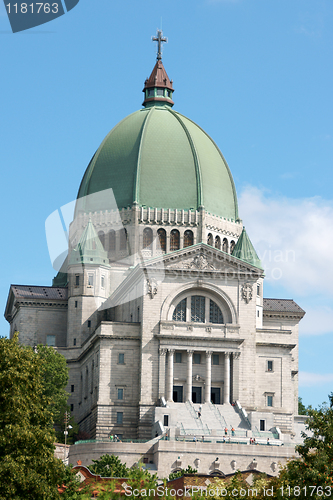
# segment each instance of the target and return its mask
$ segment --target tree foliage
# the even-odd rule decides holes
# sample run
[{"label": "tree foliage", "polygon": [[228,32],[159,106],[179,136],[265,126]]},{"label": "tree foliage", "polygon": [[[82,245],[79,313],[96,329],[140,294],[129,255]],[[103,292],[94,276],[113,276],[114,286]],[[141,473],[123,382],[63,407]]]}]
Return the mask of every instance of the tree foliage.
[{"label": "tree foliage", "polygon": [[301,396],[300,398],[299,396],[298,401],[298,414],[301,415],[307,415],[309,410],[313,407],[309,406],[307,407],[303,404]]},{"label": "tree foliage", "polygon": [[198,471],[190,466],[189,465],[186,469],[182,469],[169,475],[169,480],[171,480],[181,477],[185,474],[196,474],[197,472]]},{"label": "tree foliage", "polygon": [[97,460],[92,460],[93,464],[88,467],[91,472],[95,474],[101,475],[103,477],[128,477],[130,470],[126,466],[126,462],[124,465],[121,461],[118,456],[106,454],[102,456]]},{"label": "tree foliage", "polygon": [[[304,443],[295,447],[301,458],[289,462],[284,473],[284,482],[292,488],[300,486],[300,494],[290,498],[297,498],[301,499],[310,497],[310,487],[315,486],[311,498],[315,499],[333,495],[333,392],[329,396],[329,404],[324,403],[319,409],[308,409],[308,419],[306,423],[307,429],[311,431],[313,435],[309,436],[303,433]],[[326,495],[325,492],[331,492],[331,495]]]},{"label": "tree foliage", "polygon": [[49,399],[49,409],[52,413],[54,422],[58,422],[61,418],[62,414],[67,408],[67,404],[68,394],[65,389],[68,382],[68,370],[65,357],[59,353],[52,347],[41,345],[37,345],[37,353],[40,364],[42,374],[43,392],[45,397]]},{"label": "tree foliage", "polygon": [[18,334],[15,332],[13,339],[0,339],[0,495],[0,499],[51,500],[58,498],[57,485],[64,472],[63,463],[54,457],[54,436],[52,414],[50,410],[50,401],[45,394],[43,382],[43,368],[38,357],[31,348],[20,346],[18,342]]}]

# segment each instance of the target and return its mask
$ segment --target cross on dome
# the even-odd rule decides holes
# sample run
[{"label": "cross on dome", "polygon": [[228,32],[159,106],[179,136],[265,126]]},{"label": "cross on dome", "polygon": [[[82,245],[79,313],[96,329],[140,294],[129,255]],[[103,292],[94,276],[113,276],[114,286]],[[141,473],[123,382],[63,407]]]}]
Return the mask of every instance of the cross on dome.
[{"label": "cross on dome", "polygon": [[157,30],[157,36],[151,38],[154,43],[155,41],[158,43],[157,58],[158,61],[162,59],[162,44],[163,42],[167,43],[168,41],[169,40],[165,37],[163,37],[163,33],[162,30]]}]

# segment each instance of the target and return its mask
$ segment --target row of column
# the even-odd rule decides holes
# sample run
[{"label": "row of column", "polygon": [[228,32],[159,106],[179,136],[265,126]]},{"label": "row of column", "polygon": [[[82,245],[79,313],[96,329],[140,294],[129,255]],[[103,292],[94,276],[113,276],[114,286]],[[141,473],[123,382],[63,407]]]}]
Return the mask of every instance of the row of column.
[{"label": "row of column", "polygon": [[[173,390],[174,368],[174,357],[175,349],[160,349],[160,362],[159,366],[160,370],[159,377],[159,397],[166,397],[166,401],[173,401]],[[224,352],[224,402],[229,404],[230,398],[230,352]],[[187,350],[187,374],[186,397],[186,401],[192,401],[193,355],[194,350]],[[212,351],[206,351],[206,364],[205,387],[204,402],[211,402],[211,365]],[[166,353],[168,356],[167,387],[166,392],[164,387],[165,373],[165,364]]]}]

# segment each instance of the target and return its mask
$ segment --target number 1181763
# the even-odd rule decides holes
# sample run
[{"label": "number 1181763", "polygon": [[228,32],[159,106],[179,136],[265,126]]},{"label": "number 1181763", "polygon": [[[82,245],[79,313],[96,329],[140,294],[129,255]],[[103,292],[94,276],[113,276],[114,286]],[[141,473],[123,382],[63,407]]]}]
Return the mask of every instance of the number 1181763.
[{"label": "number 1181763", "polygon": [[51,13],[56,14],[59,10],[59,5],[57,2],[51,3],[35,2],[30,4],[26,3],[22,3],[18,4],[19,3],[10,3],[6,4],[6,9],[7,7],[8,14],[17,14],[19,13],[24,14],[28,13],[35,14],[42,14],[40,13],[46,14]]},{"label": "number 1181763", "polygon": [[305,495],[307,499],[313,496],[319,497],[323,496],[330,497],[332,494],[332,488],[329,486],[324,487],[320,486],[306,486],[302,487],[298,486],[290,487],[291,486],[283,487],[283,486],[279,488],[281,492],[282,496],[290,497],[291,496],[296,497]]}]

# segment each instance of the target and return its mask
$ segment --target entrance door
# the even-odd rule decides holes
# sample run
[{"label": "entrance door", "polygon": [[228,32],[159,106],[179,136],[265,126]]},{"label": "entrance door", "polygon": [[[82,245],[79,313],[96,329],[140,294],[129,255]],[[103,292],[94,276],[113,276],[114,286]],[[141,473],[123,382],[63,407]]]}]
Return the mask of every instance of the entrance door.
[{"label": "entrance door", "polygon": [[202,388],[200,387],[192,387],[192,401],[193,403],[197,403],[201,404],[202,402]]},{"label": "entrance door", "polygon": [[220,396],[221,391],[220,388],[216,388],[212,387],[211,390],[211,400],[213,404],[220,404],[221,401]]},{"label": "entrance door", "polygon": [[176,402],[183,402],[183,386],[173,386],[173,401]]}]

